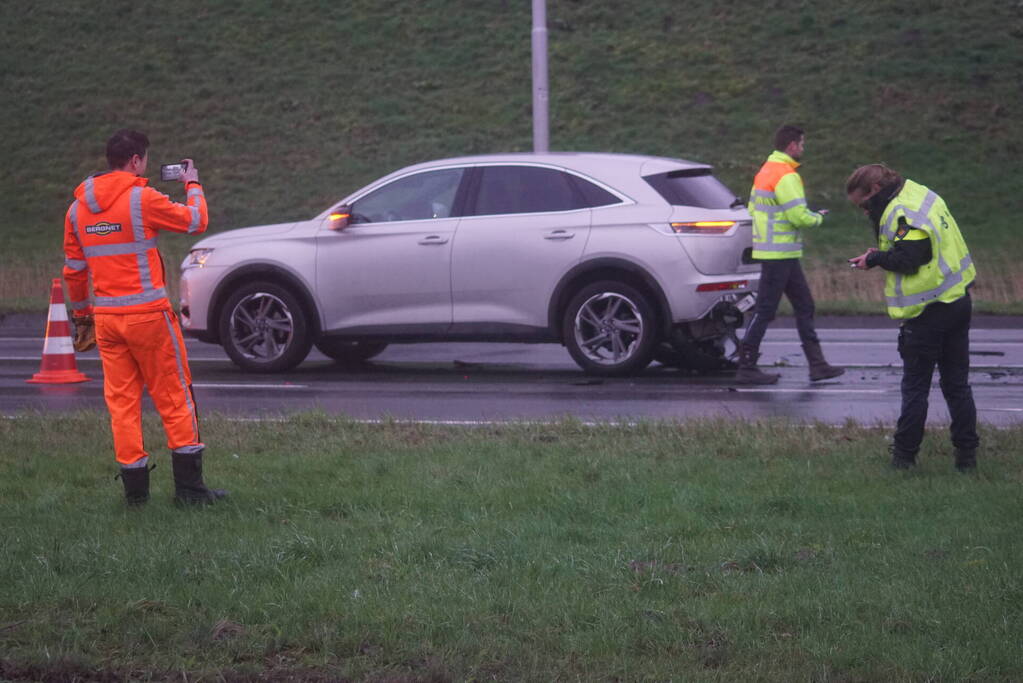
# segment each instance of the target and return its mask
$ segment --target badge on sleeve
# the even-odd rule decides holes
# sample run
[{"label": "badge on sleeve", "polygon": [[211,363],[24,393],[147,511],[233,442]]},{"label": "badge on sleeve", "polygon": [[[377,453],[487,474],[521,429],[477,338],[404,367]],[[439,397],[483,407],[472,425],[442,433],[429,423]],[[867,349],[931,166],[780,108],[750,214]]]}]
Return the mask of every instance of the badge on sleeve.
[{"label": "badge on sleeve", "polygon": [[900,239],[905,238],[910,231],[911,227],[906,221],[905,217],[900,217],[898,227],[895,233],[896,239]]}]

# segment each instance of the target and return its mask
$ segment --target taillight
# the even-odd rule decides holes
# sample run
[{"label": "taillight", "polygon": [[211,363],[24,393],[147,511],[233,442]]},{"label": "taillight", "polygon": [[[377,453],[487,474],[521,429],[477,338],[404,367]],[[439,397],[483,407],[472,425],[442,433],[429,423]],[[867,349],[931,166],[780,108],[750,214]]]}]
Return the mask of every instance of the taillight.
[{"label": "taillight", "polygon": [[673,231],[678,234],[717,234],[724,233],[731,229],[738,222],[725,220],[726,221],[705,221],[683,222],[673,222],[670,224]]},{"label": "taillight", "polygon": [[748,280],[743,280],[739,281],[731,281],[723,282],[705,283],[698,285],[696,289],[697,292],[724,291],[740,289],[745,289],[748,285]]}]

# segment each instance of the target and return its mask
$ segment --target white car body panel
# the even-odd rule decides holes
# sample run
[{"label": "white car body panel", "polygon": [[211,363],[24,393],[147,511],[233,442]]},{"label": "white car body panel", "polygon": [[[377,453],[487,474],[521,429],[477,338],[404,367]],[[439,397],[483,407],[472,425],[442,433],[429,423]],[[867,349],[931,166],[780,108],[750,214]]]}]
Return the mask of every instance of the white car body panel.
[{"label": "white car body panel", "polygon": [[[207,330],[209,307],[220,284],[233,273],[251,267],[272,268],[288,274],[292,279],[313,291],[314,282],[311,278],[316,271],[315,249],[309,248],[313,238],[309,231],[309,224],[291,224],[297,230],[289,231],[289,239],[260,240],[238,239],[238,234],[248,230],[231,231],[202,240],[193,248],[213,248],[211,255],[204,266],[183,268],[179,285],[182,308],[182,330]],[[303,232],[307,233],[306,238],[298,238]]]},{"label": "white car body panel", "polygon": [[542,328],[547,325],[550,296],[561,276],[580,260],[589,235],[591,208],[562,212],[464,217],[456,233],[451,277],[455,324],[498,323]]},{"label": "white car body panel", "polygon": [[351,225],[341,231],[330,230],[326,221],[317,236],[317,264],[316,287],[324,329],[334,330],[396,324],[411,325],[415,324],[450,325],[452,318],[450,271],[453,238],[460,219],[451,218]]}]

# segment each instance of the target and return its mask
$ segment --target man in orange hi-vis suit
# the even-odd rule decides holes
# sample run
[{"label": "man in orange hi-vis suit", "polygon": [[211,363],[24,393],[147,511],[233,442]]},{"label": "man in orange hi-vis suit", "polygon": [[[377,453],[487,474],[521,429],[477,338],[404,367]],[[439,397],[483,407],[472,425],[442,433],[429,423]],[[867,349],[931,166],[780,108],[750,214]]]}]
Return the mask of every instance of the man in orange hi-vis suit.
[{"label": "man in orange hi-vis suit", "polygon": [[[161,230],[192,234],[205,232],[208,222],[207,205],[192,161],[187,159],[182,181],[186,190],[188,205],[178,204],[146,184],[149,140],[142,132],[121,129],[108,140],[106,151],[109,171],[88,177],[76,189],[65,219],[64,240],[65,264],[63,272],[77,331],[94,326],[104,374],[104,396],[110,413],[115,453],[128,504],[144,504],[149,497],[148,453],[144,450],[141,417],[143,387],[147,387],[164,427],[172,457],[176,501],[186,503],[211,503],[227,495],[225,491],[207,488],[202,478],[202,444],[189,367],[181,329],[166,294],[164,264],[157,246],[157,232]],[[89,275],[94,296],[89,298]]]}]

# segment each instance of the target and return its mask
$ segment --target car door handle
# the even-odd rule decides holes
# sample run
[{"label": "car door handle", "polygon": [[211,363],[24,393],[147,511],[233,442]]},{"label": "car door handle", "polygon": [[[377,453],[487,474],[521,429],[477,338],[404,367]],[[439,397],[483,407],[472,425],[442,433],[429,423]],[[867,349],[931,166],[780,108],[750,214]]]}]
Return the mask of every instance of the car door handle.
[{"label": "car door handle", "polygon": [[566,230],[555,230],[544,235],[544,239],[549,240],[566,240],[574,238],[575,233],[564,231]]},{"label": "car door handle", "polygon": [[437,235],[431,235],[426,237],[418,242],[421,245],[440,245],[445,244],[448,240],[448,238]]}]

